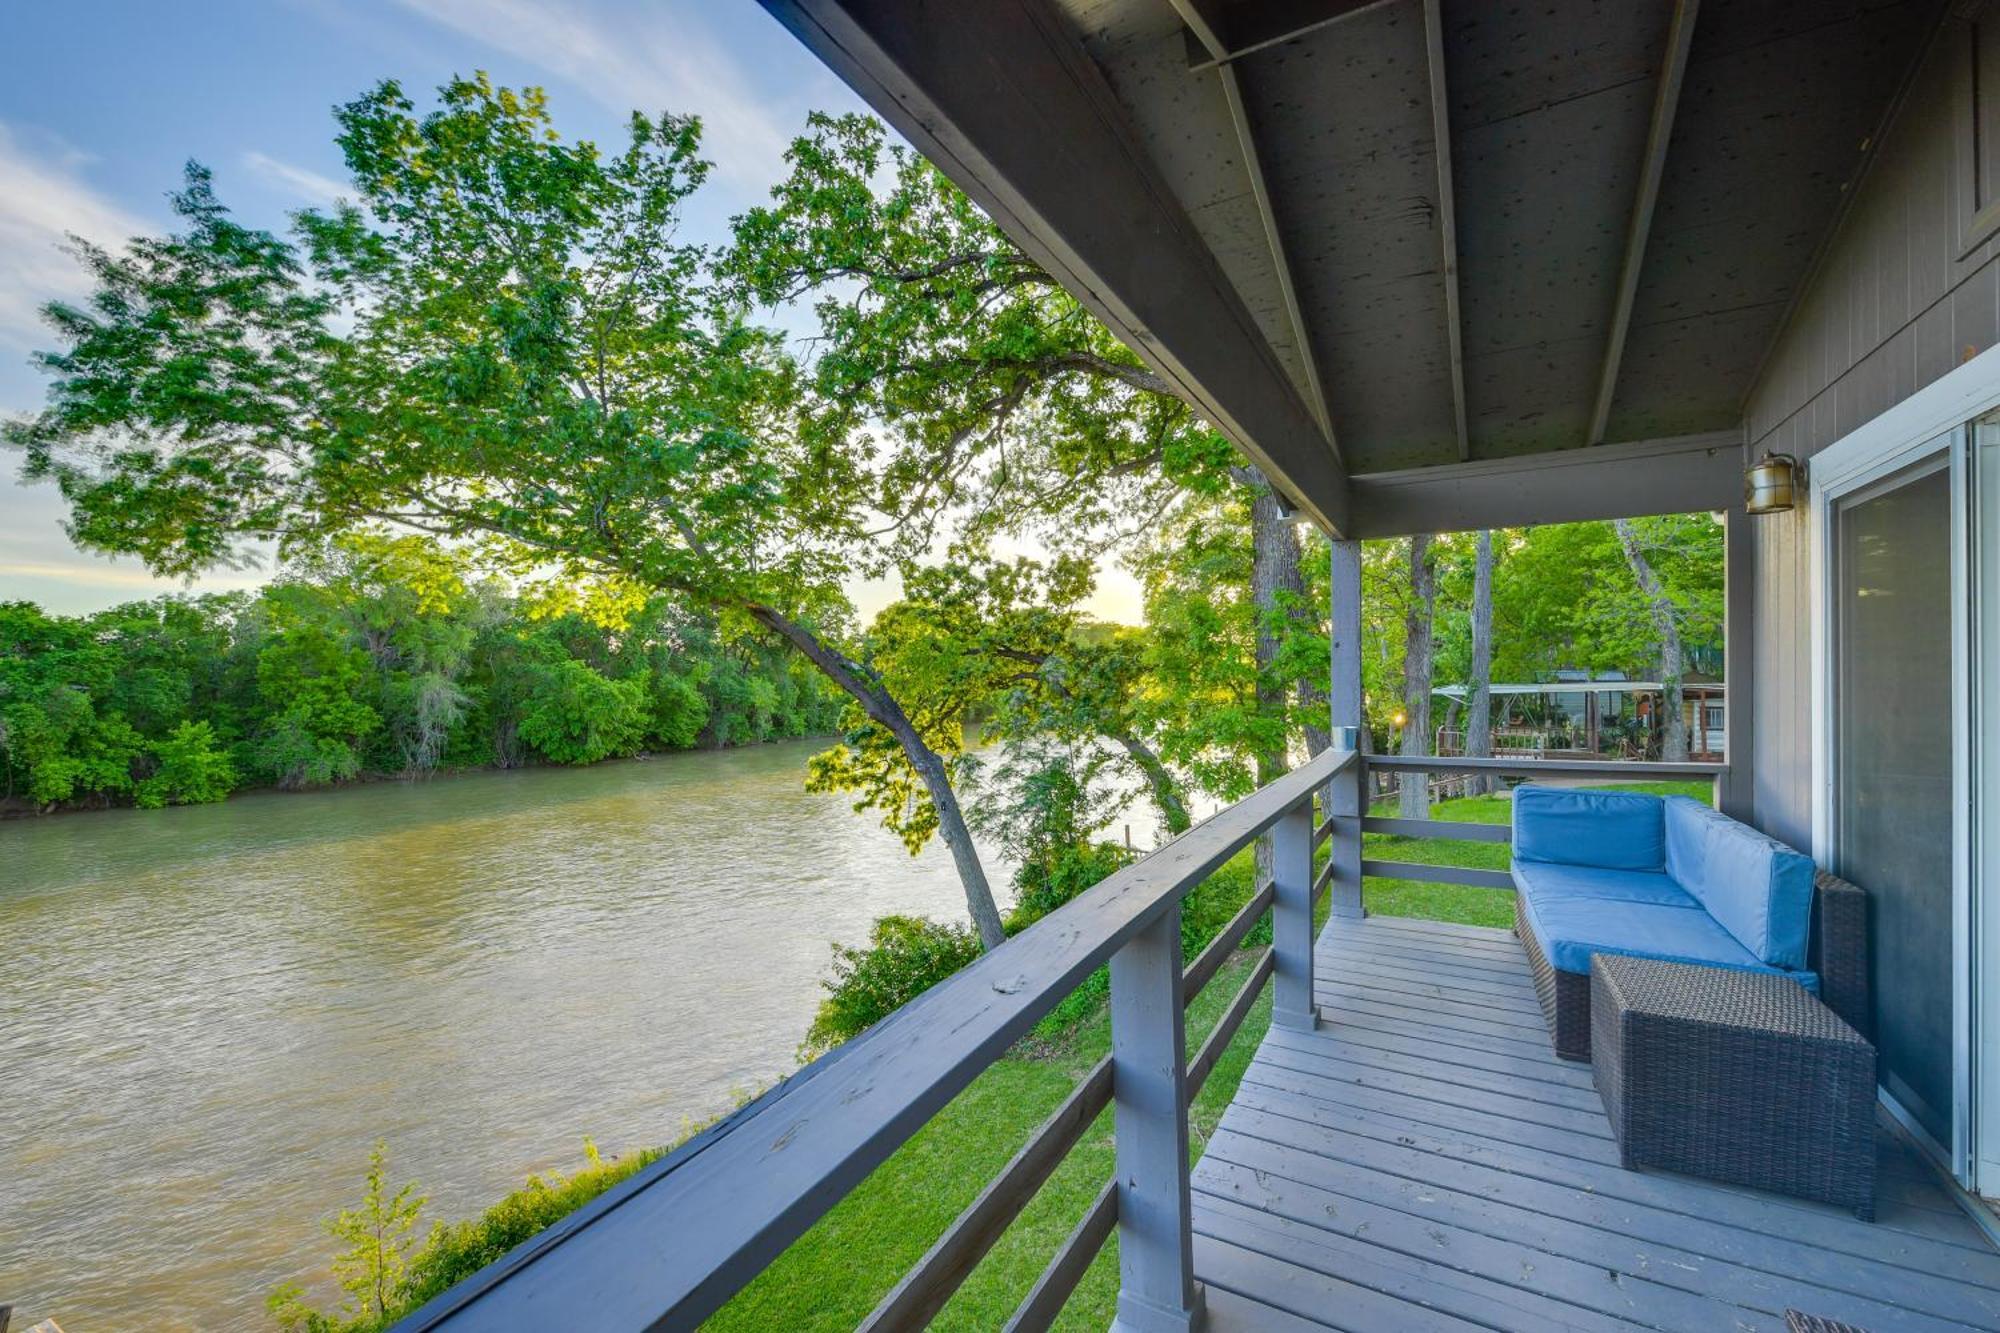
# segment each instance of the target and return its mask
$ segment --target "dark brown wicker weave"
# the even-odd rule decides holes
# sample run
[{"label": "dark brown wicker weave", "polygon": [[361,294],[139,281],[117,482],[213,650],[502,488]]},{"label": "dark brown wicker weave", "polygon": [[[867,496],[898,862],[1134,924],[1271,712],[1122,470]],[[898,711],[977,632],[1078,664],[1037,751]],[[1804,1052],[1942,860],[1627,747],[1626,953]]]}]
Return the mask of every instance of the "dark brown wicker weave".
[{"label": "dark brown wicker weave", "polygon": [[[1808,966],[1819,974],[1821,1000],[1864,1036],[1873,1037],[1867,961],[1866,896],[1861,889],[1827,872],[1817,874],[1808,951]],[[1537,994],[1558,1056],[1575,1061],[1591,1060],[1590,976],[1558,970],[1549,962],[1523,920],[1518,897],[1515,904],[1515,932],[1525,948]]]},{"label": "dark brown wicker weave", "polygon": [[1788,1309],[1784,1312],[1788,1333],[1869,1333],[1865,1328],[1803,1313],[1793,1309]]},{"label": "dark brown wicker weave", "polygon": [[1561,971],[1553,967],[1524,920],[1517,895],[1515,902],[1515,931],[1527,955],[1536,992],[1547,1022],[1556,1053],[1562,1058],[1577,1061],[1590,1061],[1590,984],[1588,975]]},{"label": "dark brown wicker weave", "polygon": [[1834,1203],[1872,1221],[1875,1171],[1875,1053],[1872,1045],[1834,1012],[1784,976],[1600,953],[1591,959],[1593,1075],[1627,1166],[1648,1166]]}]

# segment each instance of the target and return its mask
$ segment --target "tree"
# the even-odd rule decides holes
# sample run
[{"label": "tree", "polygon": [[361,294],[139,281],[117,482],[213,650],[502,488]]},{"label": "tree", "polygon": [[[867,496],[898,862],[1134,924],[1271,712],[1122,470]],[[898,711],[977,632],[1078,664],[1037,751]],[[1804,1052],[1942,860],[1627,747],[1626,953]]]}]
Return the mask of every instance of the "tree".
[{"label": "tree", "polygon": [[288,1283],[271,1294],[266,1306],[287,1333],[337,1333],[348,1328],[375,1329],[385,1322],[408,1277],[410,1256],[415,1246],[413,1232],[427,1198],[416,1193],[416,1183],[408,1183],[392,1195],[387,1189],[387,1143],[378,1140],[371,1152],[366,1192],[359,1209],[344,1209],[324,1223],[327,1234],[347,1247],[333,1260],[334,1275],[349,1296],[340,1316],[327,1316],[305,1304],[301,1289]]},{"label": "tree", "polygon": [[174,201],[182,232],[134,241],[123,254],[80,246],[97,288],[88,305],[47,308],[64,348],[40,358],[55,380],[47,410],[8,429],[34,477],[55,478],[70,506],[73,536],[86,548],[137,553],[159,572],[186,573],[234,558],[245,537],[297,551],[354,528],[380,523],[451,539],[481,568],[582,595],[593,614],[628,617],[661,591],[778,638],[808,658],[898,747],[929,800],[987,947],[1002,939],[991,892],[942,759],[872,667],[842,641],[847,615],[838,582],[847,571],[916,550],[939,495],[921,466],[926,439],[876,465],[876,445],[848,418],[801,419],[798,377],[773,333],[753,327],[706,283],[703,252],[673,237],[681,207],[707,176],[692,118],[632,116],[626,147],[611,157],[555,136],[541,92],[495,89],[483,76],[446,83],[437,110],[425,115],[390,81],[335,113],[358,203],[296,216],[298,245],[233,223],[198,166]]},{"label": "tree", "polygon": [[587,764],[636,751],[646,719],[644,688],[638,681],[608,679],[580,661],[565,660],[539,672],[519,727],[522,739],[559,764]]},{"label": "tree", "polygon": [[[1483,529],[1476,534],[1475,575],[1470,613],[1470,659],[1464,753],[1470,757],[1490,757],[1492,753],[1491,724],[1491,698],[1493,643],[1493,590],[1494,544],[1492,531]],[[1485,775],[1473,774],[1467,785],[1468,794],[1479,795],[1490,789],[1491,783]]]},{"label": "tree", "polygon": [[[1407,757],[1430,754],[1431,698],[1433,683],[1433,629],[1437,588],[1430,534],[1415,534],[1408,540],[1408,572],[1410,593],[1405,612],[1402,700],[1405,715],[1400,752]],[[1429,818],[1428,783],[1422,773],[1404,773],[1400,785],[1400,815],[1407,820]]]},{"label": "tree", "polygon": [[214,803],[223,800],[236,784],[238,773],[208,721],[183,721],[156,749],[157,766],[153,774],[138,785],[135,802],[141,807],[155,808],[168,804]]},{"label": "tree", "polygon": [[1682,686],[1684,663],[1679,624],[1680,612],[1648,559],[1634,523],[1620,518],[1613,525],[1625,556],[1649,612],[1658,638],[1659,679],[1661,687],[1662,731],[1662,759],[1671,762],[1683,762],[1688,758],[1687,731],[1684,714]]}]

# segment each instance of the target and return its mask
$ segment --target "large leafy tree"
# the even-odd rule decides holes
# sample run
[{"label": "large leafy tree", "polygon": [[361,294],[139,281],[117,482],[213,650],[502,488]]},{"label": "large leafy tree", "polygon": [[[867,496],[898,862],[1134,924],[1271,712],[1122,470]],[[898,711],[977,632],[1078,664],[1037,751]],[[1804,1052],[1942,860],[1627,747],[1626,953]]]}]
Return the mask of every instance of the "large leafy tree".
[{"label": "large leafy tree", "polygon": [[[1236,729],[1232,744],[1257,731],[1254,766],[1263,781],[1284,770],[1287,734],[1324,702],[1298,684],[1325,676],[1323,614],[1309,603],[1301,542],[1271,487],[1167,382],[1144,364],[925,159],[888,143],[882,126],[871,118],[815,116],[791,154],[793,169],[767,206],[741,216],[724,268],[746,300],[774,306],[811,298],[819,320],[818,354],[810,366],[824,422],[886,428],[892,438],[886,475],[898,488],[888,507],[936,521],[955,515],[959,540],[1029,532],[1059,552],[1096,555],[1137,537],[1170,553],[1188,523],[1235,525],[1242,557],[1226,571],[1248,600],[1210,589],[1240,617],[1243,634],[1230,639],[1253,683],[1244,706],[1274,721]],[[1198,758],[1217,775],[1237,758],[1204,752]],[[938,534],[922,527],[902,534],[920,548]],[[1321,725],[1304,730],[1310,749],[1325,744]],[[1149,762],[1112,735],[1143,773]],[[909,495],[942,503],[912,508]],[[1157,794],[1162,773],[1145,774]]]},{"label": "large leafy tree", "polygon": [[630,615],[652,590],[667,592],[794,646],[840,687],[908,763],[956,860],[971,916],[989,948],[1001,939],[1000,919],[941,757],[861,653],[846,643],[842,576],[883,561],[884,541],[923,531],[940,489],[924,482],[931,439],[883,454],[846,418],[799,420],[799,380],[774,334],[751,326],[709,288],[704,253],[675,234],[682,206],[707,175],[692,118],[632,116],[627,143],[614,154],[555,136],[541,93],[497,89],[482,78],[452,80],[426,115],[391,81],[336,111],[356,202],[297,215],[294,241],[234,223],[198,166],[174,200],[182,230],[114,252],[81,246],[97,288],[89,303],[48,309],[63,347],[42,358],[55,380],[47,409],[8,432],[27,452],[29,476],[55,478],[70,504],[72,535],[87,548],[135,552],[160,572],[183,573],[239,558],[246,540],[272,541],[288,553],[361,525],[388,524],[449,538],[485,567],[561,590],[585,589],[590,611]]}]

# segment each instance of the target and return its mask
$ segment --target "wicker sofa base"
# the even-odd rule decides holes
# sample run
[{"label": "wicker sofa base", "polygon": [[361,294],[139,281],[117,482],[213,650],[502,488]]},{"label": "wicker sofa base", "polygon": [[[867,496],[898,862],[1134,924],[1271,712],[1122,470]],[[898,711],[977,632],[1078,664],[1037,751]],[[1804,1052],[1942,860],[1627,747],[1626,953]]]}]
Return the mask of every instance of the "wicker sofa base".
[{"label": "wicker sofa base", "polygon": [[1532,930],[1527,928],[1522,919],[1519,895],[1515,899],[1515,931],[1529,959],[1534,987],[1558,1056],[1571,1061],[1588,1062],[1591,1057],[1590,979],[1588,975],[1564,972],[1555,968],[1545,956]]},{"label": "wicker sofa base", "polygon": [[1654,1167],[1836,1204],[1872,1221],[1875,1183],[1875,1051],[1865,1038],[1804,990],[1783,977],[1609,954],[1593,956],[1594,1077],[1626,1167]]}]

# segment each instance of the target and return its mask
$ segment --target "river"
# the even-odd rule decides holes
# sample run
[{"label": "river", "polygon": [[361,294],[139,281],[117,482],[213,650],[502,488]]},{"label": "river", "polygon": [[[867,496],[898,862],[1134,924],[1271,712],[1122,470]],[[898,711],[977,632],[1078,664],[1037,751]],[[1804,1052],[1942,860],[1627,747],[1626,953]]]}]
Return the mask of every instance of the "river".
[{"label": "river", "polygon": [[53,1315],[68,1333],[182,1329],[267,1330],[266,1293],[291,1278],[330,1298],[323,1217],[358,1200],[372,1142],[387,1140],[394,1184],[416,1177],[430,1198],[426,1219],[476,1212],[536,1169],[578,1167],[587,1135],[608,1155],[661,1142],[791,1068],[835,940],[859,941],[876,915],[905,911],[962,921],[962,899],[949,857],[935,844],[917,858],[843,797],[807,794],[801,776],[813,742],[788,744],[290,795],[252,794],[210,807],[69,815],[0,825],[0,1303],[16,1302],[16,1329]]}]

